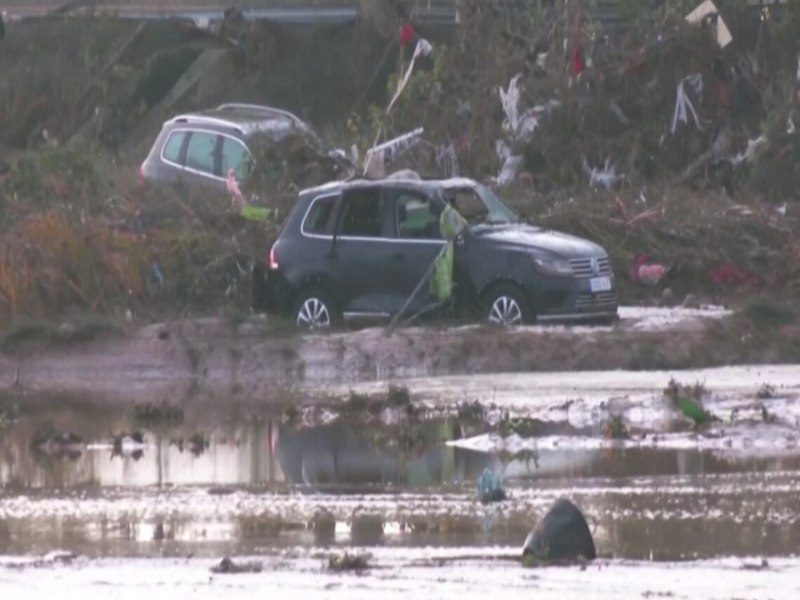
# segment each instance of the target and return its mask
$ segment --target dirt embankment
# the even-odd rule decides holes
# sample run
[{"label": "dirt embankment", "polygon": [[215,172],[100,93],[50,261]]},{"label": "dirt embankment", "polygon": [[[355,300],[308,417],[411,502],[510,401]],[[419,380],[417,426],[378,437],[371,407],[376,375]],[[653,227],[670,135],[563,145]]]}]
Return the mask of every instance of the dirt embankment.
[{"label": "dirt embankment", "polygon": [[800,338],[794,324],[767,325],[747,317],[706,310],[623,309],[621,320],[613,327],[579,327],[539,326],[509,330],[479,327],[401,329],[390,335],[382,327],[326,334],[297,335],[261,319],[244,320],[216,319],[174,322],[87,340],[59,341],[56,336],[47,342],[20,339],[6,345],[0,360],[0,387],[7,389],[107,394],[114,401],[207,398],[280,401],[295,398],[297,385],[311,386],[322,398],[328,385],[426,376],[505,372],[709,367],[730,364],[792,362],[800,360]]}]

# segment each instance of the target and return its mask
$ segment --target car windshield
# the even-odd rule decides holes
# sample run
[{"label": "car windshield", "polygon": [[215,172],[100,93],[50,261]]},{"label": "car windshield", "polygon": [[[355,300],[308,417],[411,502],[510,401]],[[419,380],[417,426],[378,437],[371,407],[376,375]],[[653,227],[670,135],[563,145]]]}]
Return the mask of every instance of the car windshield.
[{"label": "car windshield", "polygon": [[498,225],[522,222],[520,217],[509,207],[489,188],[483,185],[470,185],[472,186],[454,187],[446,189],[444,193],[447,202],[457,210],[467,221],[471,225]]}]

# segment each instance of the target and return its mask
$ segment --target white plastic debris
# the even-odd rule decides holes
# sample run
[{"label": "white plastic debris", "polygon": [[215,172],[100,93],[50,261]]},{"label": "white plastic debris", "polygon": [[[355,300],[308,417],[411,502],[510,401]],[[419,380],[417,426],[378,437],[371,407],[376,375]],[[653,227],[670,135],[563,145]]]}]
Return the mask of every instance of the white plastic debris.
[{"label": "white plastic debris", "polygon": [[747,146],[745,150],[737,155],[731,158],[730,162],[733,166],[737,166],[742,163],[752,160],[756,156],[758,149],[768,141],[765,135],[762,135],[755,139],[748,140]]},{"label": "white plastic debris", "polygon": [[386,113],[390,112],[393,106],[402,93],[410,79],[416,61],[419,56],[428,56],[433,50],[432,46],[426,39],[420,39],[417,43],[415,50],[407,70],[403,76],[402,74],[397,90],[388,107]]},{"label": "white plastic debris", "polygon": [[503,163],[500,171],[496,179],[497,185],[504,186],[512,182],[516,175],[522,160],[521,156],[512,154],[511,148],[501,140],[496,141],[496,150],[498,157]]},{"label": "white plastic debris", "polygon": [[386,174],[386,164],[399,153],[418,143],[421,137],[424,132],[424,128],[420,127],[412,131],[375,146],[367,151],[365,156],[364,171],[364,175],[373,178],[383,178]]},{"label": "white plastic debris", "polygon": [[697,114],[691,100],[687,94],[685,86],[688,84],[698,96],[702,96],[703,86],[702,74],[697,73],[686,77],[679,82],[676,92],[676,103],[671,126],[671,131],[674,135],[677,129],[678,121],[688,125],[689,115],[690,113],[697,128],[702,130]]},{"label": "white plastic debris", "polygon": [[715,3],[711,0],[705,0],[690,13],[686,17],[687,22],[694,25],[698,25],[707,22],[711,23],[715,28],[715,35],[718,45],[723,48],[732,42],[733,38],[730,31],[719,12]]},{"label": "white plastic debris", "polygon": [[582,163],[583,171],[589,178],[589,183],[590,187],[594,187],[598,184],[602,185],[606,190],[611,189],[613,185],[624,178],[625,176],[616,174],[615,166],[611,164],[610,159],[606,159],[604,167],[601,169],[594,167],[590,167],[585,157],[582,157]]},{"label": "white plastic debris", "polygon": [[518,108],[520,96],[519,85],[519,81],[522,75],[518,74],[511,79],[507,90],[503,90],[502,86],[498,89],[503,109],[506,116],[502,126],[506,131],[516,132],[519,124]]},{"label": "white plastic debris", "polygon": [[507,91],[500,87],[498,89],[504,113],[506,117],[502,124],[503,129],[510,134],[517,140],[527,141],[538,125],[541,117],[560,106],[560,102],[556,100],[551,100],[544,104],[532,107],[520,114],[519,107],[520,94],[519,85],[521,73],[511,79]]},{"label": "white plastic debris", "polygon": [[447,177],[458,177],[460,174],[459,164],[457,154],[453,143],[436,148],[436,160],[439,170]]}]

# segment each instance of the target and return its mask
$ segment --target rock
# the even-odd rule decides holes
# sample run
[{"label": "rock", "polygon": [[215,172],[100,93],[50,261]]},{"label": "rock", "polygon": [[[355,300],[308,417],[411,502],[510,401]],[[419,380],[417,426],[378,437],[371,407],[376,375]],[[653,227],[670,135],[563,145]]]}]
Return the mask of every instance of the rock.
[{"label": "rock", "polygon": [[529,535],[525,542],[523,550],[523,559],[538,561],[574,561],[580,558],[591,560],[596,559],[596,551],[593,539],[587,523],[582,513],[573,503],[565,499],[559,499],[543,519]]}]

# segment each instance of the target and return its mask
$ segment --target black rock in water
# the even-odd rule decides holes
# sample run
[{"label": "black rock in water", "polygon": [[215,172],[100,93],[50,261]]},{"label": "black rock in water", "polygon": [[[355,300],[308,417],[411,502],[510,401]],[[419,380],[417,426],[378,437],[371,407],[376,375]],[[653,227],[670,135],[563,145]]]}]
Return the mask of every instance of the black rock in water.
[{"label": "black rock in water", "polygon": [[581,558],[591,560],[596,558],[596,550],[592,535],[583,514],[573,503],[565,499],[559,499],[543,519],[529,535],[524,544],[523,557],[541,561],[569,561]]}]

